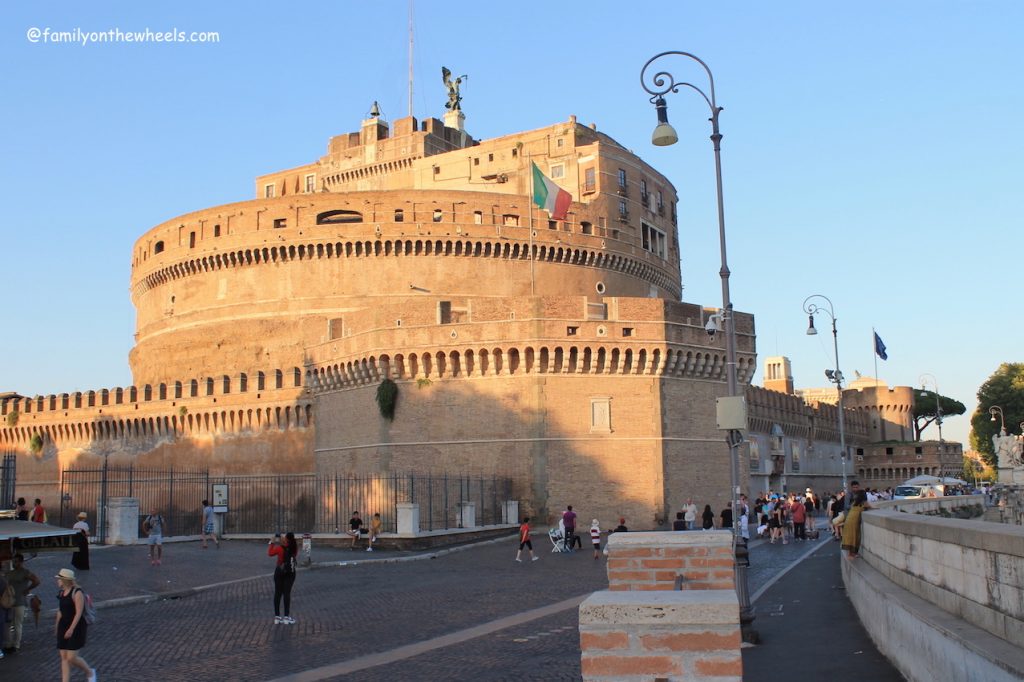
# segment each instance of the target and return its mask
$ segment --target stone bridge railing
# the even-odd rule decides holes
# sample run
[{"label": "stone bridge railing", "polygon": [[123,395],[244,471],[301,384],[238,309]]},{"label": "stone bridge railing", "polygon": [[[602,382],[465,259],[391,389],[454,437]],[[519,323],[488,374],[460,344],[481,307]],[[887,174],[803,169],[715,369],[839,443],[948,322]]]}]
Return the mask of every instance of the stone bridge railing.
[{"label": "stone bridge railing", "polygon": [[861,558],[842,562],[846,590],[861,620],[878,647],[909,680],[1019,680],[1024,678],[1024,528],[956,517],[958,510],[984,504],[982,495],[906,500],[878,504],[875,510],[863,514]]}]

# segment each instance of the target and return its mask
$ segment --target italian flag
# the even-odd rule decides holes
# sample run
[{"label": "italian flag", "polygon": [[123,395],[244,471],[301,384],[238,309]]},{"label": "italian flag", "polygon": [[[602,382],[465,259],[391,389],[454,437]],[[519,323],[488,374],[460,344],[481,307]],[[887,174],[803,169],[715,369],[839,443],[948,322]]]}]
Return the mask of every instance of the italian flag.
[{"label": "italian flag", "polygon": [[559,220],[565,220],[572,196],[543,174],[535,163],[532,163],[533,181],[533,201],[539,207],[548,211],[552,219]]}]

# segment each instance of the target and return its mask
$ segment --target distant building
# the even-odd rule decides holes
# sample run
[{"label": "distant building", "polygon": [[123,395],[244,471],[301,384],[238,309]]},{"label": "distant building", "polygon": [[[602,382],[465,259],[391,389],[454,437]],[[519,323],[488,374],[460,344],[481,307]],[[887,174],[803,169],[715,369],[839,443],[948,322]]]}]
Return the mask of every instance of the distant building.
[{"label": "distant building", "polygon": [[[751,421],[749,437],[751,488],[794,490],[806,485],[817,488],[837,489],[842,470],[838,444],[838,394],[835,387],[815,388],[794,388],[790,360],[784,357],[770,357],[765,360],[764,389],[781,395],[762,397],[754,386],[748,389],[748,401],[759,418]],[[948,441],[913,442],[913,417],[914,389],[910,387],[890,387],[873,377],[859,377],[843,390],[847,479],[858,479],[864,486],[879,488],[894,486],[917,475],[958,476],[962,469],[962,444]]]}]

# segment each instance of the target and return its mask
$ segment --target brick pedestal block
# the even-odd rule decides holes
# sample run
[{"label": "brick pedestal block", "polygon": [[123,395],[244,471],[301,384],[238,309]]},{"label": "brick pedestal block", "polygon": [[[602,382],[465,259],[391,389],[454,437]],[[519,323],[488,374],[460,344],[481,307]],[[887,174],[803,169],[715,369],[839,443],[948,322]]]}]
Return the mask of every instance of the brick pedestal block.
[{"label": "brick pedestal block", "polygon": [[732,534],[727,531],[689,531],[685,532],[672,532],[612,533],[607,542],[609,589],[614,591],[633,590],[734,590]]},{"label": "brick pedestal block", "polygon": [[655,680],[680,681],[713,680],[717,682],[740,682],[742,678],[741,642],[738,601],[734,589],[660,592],[643,591],[605,591],[594,593],[581,604],[579,614],[583,681],[651,682]]}]

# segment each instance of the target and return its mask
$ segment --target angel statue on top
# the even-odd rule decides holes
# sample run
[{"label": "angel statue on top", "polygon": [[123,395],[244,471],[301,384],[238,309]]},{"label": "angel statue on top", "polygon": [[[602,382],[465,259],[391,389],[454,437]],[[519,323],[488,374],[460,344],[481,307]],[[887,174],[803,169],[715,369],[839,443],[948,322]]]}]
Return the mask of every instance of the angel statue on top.
[{"label": "angel statue on top", "polygon": [[1016,468],[1022,466],[1022,449],[1024,449],[1024,436],[1020,437],[1008,434],[1004,430],[992,436],[992,441],[998,460],[998,466],[1001,468]]},{"label": "angel statue on top", "polygon": [[451,76],[451,71],[447,68],[442,66],[442,73],[443,81],[448,90],[448,101],[444,107],[450,111],[461,111],[461,98],[459,90],[461,83],[464,79],[468,79],[468,75],[463,75],[452,81]]}]

